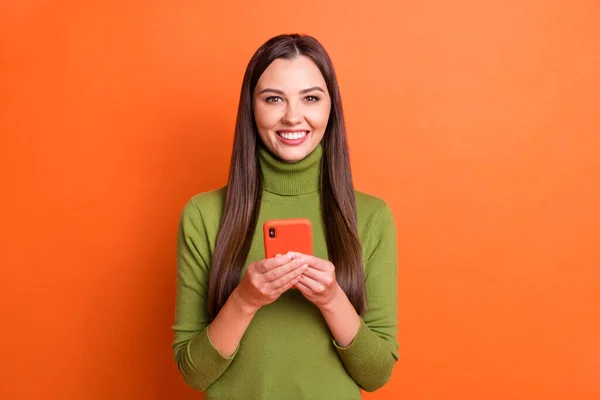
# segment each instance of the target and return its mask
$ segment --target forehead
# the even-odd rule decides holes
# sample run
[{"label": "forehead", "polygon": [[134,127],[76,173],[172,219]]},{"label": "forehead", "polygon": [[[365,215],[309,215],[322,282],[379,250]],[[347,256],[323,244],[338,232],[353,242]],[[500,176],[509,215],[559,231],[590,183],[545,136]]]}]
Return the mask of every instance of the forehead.
[{"label": "forehead", "polygon": [[257,92],[266,88],[278,89],[287,92],[297,92],[303,89],[318,86],[327,91],[326,84],[322,74],[316,64],[309,58],[305,56],[301,56],[291,59],[277,59],[272,62],[262,74],[257,83]]}]

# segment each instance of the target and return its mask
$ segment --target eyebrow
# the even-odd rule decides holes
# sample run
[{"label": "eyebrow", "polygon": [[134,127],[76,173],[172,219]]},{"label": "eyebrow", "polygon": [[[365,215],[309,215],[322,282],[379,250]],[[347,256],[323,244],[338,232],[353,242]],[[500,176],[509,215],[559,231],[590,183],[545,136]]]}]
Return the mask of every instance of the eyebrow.
[{"label": "eyebrow", "polygon": [[[315,86],[316,87],[311,87],[300,91],[299,94],[303,94],[308,93],[314,91],[319,91],[325,93],[325,92],[321,87]],[[257,94],[262,94],[266,92],[270,92],[282,95],[284,95],[284,92],[280,90],[269,88],[267,88],[262,90]]]}]

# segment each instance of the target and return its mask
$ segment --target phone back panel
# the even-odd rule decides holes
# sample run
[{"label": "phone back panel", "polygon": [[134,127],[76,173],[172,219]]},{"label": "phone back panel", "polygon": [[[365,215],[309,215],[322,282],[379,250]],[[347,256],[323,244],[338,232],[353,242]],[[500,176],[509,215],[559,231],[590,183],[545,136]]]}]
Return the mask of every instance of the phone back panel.
[{"label": "phone back panel", "polygon": [[[298,252],[305,254],[312,255],[313,250],[312,235],[312,225],[309,219],[301,218],[296,218],[294,219],[288,219],[268,220],[263,225],[263,230],[265,249],[265,254],[266,258],[270,258],[274,257],[278,254],[284,254],[289,251]],[[271,237],[274,233],[274,237]]]}]

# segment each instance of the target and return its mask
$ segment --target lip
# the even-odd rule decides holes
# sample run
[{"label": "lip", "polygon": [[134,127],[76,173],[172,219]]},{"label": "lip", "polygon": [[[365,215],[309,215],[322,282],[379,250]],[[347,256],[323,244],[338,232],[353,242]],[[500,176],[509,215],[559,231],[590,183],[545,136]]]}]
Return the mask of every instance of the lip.
[{"label": "lip", "polygon": [[308,129],[280,129],[282,130],[277,130],[276,133],[288,133],[305,132],[310,132],[310,130]]},{"label": "lip", "polygon": [[[311,131],[306,129],[281,129],[283,130],[278,130],[276,131],[278,140],[284,144],[291,146],[296,146],[300,145],[311,135]],[[297,139],[286,139],[279,135],[279,133],[295,133],[298,132],[307,132],[307,133],[304,137]]]}]

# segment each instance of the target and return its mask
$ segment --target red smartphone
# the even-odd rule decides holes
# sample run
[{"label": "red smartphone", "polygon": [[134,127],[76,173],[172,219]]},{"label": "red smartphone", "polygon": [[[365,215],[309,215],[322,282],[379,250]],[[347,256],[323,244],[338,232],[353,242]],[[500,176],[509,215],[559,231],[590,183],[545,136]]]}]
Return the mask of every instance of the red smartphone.
[{"label": "red smartphone", "polygon": [[265,258],[270,258],[274,257],[278,254],[285,254],[289,251],[312,255],[313,250],[312,235],[312,225],[309,219],[302,218],[295,218],[291,219],[286,219],[268,220],[263,225]]}]

